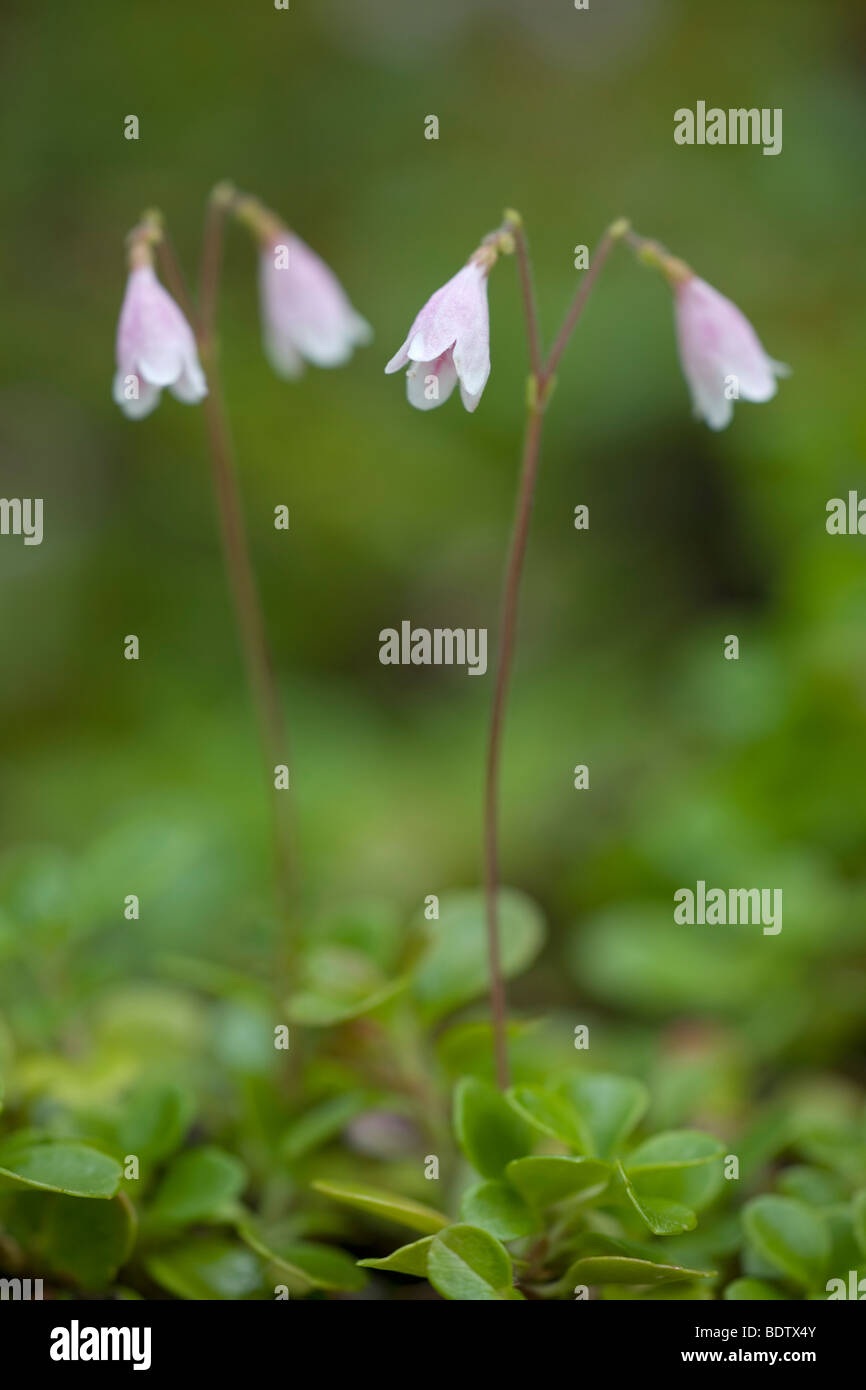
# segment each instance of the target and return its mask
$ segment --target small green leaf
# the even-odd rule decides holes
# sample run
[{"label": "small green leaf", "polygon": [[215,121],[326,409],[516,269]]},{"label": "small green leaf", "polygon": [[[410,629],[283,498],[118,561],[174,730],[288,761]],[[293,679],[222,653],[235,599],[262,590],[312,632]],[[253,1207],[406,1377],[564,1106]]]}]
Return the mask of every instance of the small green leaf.
[{"label": "small green leaf", "polygon": [[724,1181],[723,1162],[724,1146],[712,1136],[698,1131],[681,1130],[662,1133],[645,1140],[624,1161],[629,1179],[641,1196],[660,1197],[682,1204],[693,1211],[702,1211],[718,1194]]},{"label": "small green leaf", "polygon": [[195,1111],[195,1103],[191,1094],[183,1087],[170,1083],[155,1084],[141,1084],[135,1087],[124,1097],[116,1127],[118,1151],[137,1155],[143,1164],[159,1162],[180,1148]]},{"label": "small green leaf", "polygon": [[735,1301],[786,1300],[786,1295],[768,1283],[758,1279],[745,1277],[735,1280],[724,1289],[724,1300]]},{"label": "small green leaf", "polygon": [[155,1282],[178,1298],[190,1301],[243,1300],[264,1292],[264,1285],[260,1261],[253,1252],[235,1243],[215,1238],[185,1241],[151,1256],[145,1262],[146,1269]]},{"label": "small green leaf", "polygon": [[[430,1023],[484,993],[488,989],[489,976],[485,901],[483,893],[473,891],[440,896],[438,922],[422,924],[430,936],[430,945],[416,969],[413,988],[424,1021]],[[498,917],[502,974],[509,979],[528,967],[540,951],[544,938],[544,923],[539,909],[527,896],[512,889],[501,889],[498,898]]]},{"label": "small green leaf", "polygon": [[499,1240],[506,1242],[527,1236],[537,1229],[538,1220],[516,1190],[505,1182],[488,1180],[471,1188],[464,1194],[461,1205],[461,1216],[465,1222],[481,1228]]},{"label": "small green leaf", "polygon": [[113,1282],[119,1269],[128,1259],[134,1242],[136,1227],[135,1213],[127,1195],[122,1192],[110,1200],[94,1202],[63,1194],[22,1189],[4,1200],[3,1226],[6,1233],[22,1247],[39,1267],[72,1282],[85,1291],[100,1291]]},{"label": "small green leaf", "polygon": [[659,1284],[681,1280],[712,1277],[710,1272],[692,1270],[681,1267],[616,1255],[584,1256],[571,1266],[566,1277],[569,1286],[582,1285],[624,1284],[643,1285]]},{"label": "small green leaf", "polygon": [[369,1215],[388,1220],[426,1235],[434,1233],[449,1225],[449,1218],[432,1208],[408,1198],[369,1186],[320,1180],[311,1184],[315,1190],[338,1201],[362,1211]]},{"label": "small green leaf", "polygon": [[390,1001],[406,988],[406,979],[398,979],[384,984],[379,988],[350,1001],[336,1000],[328,995],[311,990],[300,991],[286,1001],[286,1014],[290,1021],[298,1025],[313,1027],[331,1027],[372,1012]]},{"label": "small green leaf", "polygon": [[830,1243],[827,1227],[819,1215],[803,1203],[793,1198],[766,1195],[752,1200],[744,1209],[743,1222],[747,1235],[760,1256],[784,1275],[801,1286],[811,1288],[822,1281],[829,1255]]},{"label": "small green leaf", "polygon": [[792,1197],[812,1206],[828,1206],[844,1200],[846,1195],[846,1186],[839,1177],[824,1170],[806,1165],[795,1165],[784,1170],[779,1176],[777,1183],[778,1192],[782,1195]]},{"label": "small green leaf", "polygon": [[366,1278],[358,1268],[357,1263],[341,1250],[335,1247],[294,1238],[289,1223],[267,1225],[250,1219],[238,1225],[238,1232],[247,1245],[265,1260],[307,1287],[322,1289],[355,1291],[365,1286]]},{"label": "small green leaf", "polygon": [[248,1179],[244,1165],[235,1157],[214,1146],[187,1150],[174,1160],[161,1180],[148,1213],[148,1225],[162,1227],[187,1224],[217,1218],[226,1213],[243,1191]]},{"label": "small green leaf", "polygon": [[518,1115],[495,1086],[473,1077],[467,1077],[458,1082],[455,1089],[454,1124],[457,1140],[467,1158],[483,1177],[500,1178],[510,1160],[527,1153],[531,1145],[531,1131],[526,1122]]},{"label": "small green leaf", "polygon": [[694,1229],[697,1223],[697,1217],[694,1211],[676,1202],[664,1198],[640,1197],[629,1183],[627,1194],[634,1208],[652,1232],[657,1235],[677,1235]]},{"label": "small green leaf", "polygon": [[106,1199],[116,1194],[122,1175],[121,1164],[100,1151],[78,1142],[46,1140],[17,1141],[12,1139],[0,1146],[0,1190],[31,1188],[64,1193],[68,1195],[87,1198]]},{"label": "small green leaf", "polygon": [[647,1109],[649,1097],[645,1086],[635,1079],[616,1075],[592,1073],[586,1075],[569,1077],[561,1089],[576,1110],[581,1133],[585,1136],[585,1151],[591,1156],[604,1159],[611,1157],[621,1143],[635,1127]]},{"label": "small green leaf", "polygon": [[506,1167],[506,1178],[533,1208],[543,1208],[570,1198],[589,1200],[602,1193],[607,1188],[612,1172],[608,1164],[592,1158],[555,1155],[539,1155],[516,1159]]},{"label": "small green leaf", "polygon": [[433,1237],[428,1236],[394,1250],[389,1256],[378,1259],[366,1259],[358,1262],[361,1266],[425,1277],[427,1273],[427,1256]]},{"label": "small green leaf", "polygon": [[366,1099],[364,1091],[356,1090],[335,1095],[308,1110],[286,1129],[280,1142],[281,1153],[288,1161],[294,1161],[324,1145],[337,1135],[345,1126],[365,1105]]},{"label": "small green leaf", "polygon": [[129,1259],[135,1239],[136,1223],[134,1210],[127,1195],[121,1191],[114,1199],[96,1204],[84,1203],[74,1197],[58,1196],[50,1199],[53,1208],[47,1226],[48,1256],[52,1269],[73,1280],[84,1289],[101,1289],[112,1282],[118,1270]]},{"label": "small green leaf", "polygon": [[467,1224],[456,1224],[433,1238],[428,1253],[427,1266],[430,1283],[444,1298],[454,1301],[510,1301],[512,1297],[512,1269],[508,1253],[500,1243],[485,1231]]},{"label": "small green leaf", "polygon": [[656,1235],[677,1235],[693,1229],[697,1223],[697,1216],[691,1209],[666,1198],[646,1197],[639,1195],[629,1180],[621,1161],[617,1159],[617,1168],[629,1202],[650,1230]]},{"label": "small green leaf", "polygon": [[583,1153],[588,1142],[586,1136],[582,1133],[578,1117],[571,1103],[563,1097],[538,1087],[516,1086],[507,1091],[506,1098],[519,1115],[537,1130]]}]

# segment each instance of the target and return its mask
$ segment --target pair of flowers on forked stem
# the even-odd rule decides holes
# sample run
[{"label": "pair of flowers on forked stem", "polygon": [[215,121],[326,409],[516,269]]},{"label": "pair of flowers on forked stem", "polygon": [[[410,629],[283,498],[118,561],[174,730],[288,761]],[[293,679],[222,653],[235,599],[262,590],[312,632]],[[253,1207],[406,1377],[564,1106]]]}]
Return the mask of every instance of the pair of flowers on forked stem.
[{"label": "pair of flowers on forked stem", "polygon": [[[673,292],[678,351],[696,414],[715,430],[729,424],[735,399],[768,401],[788,368],[768,357],[748,320],[737,307],[656,242],[636,235],[624,218],[613,223],[601,239],[547,356],[543,352],[529,247],[521,216],[510,209],[457,273],[429,299],[414,320],[405,341],[384,369],[388,374],[406,368],[408,400],[421,410],[444,403],[458,385],[465,409],[475,411],[490,374],[488,276],[501,255],[516,254],[528,341],[527,419],[514,525],[506,561],[486,763],[484,820],[484,885],[495,1069],[499,1086],[508,1086],[507,1018],[498,924],[499,871],[498,805],[502,742],[524,560],[538,472],[544,417],[561,359],[603,265],[617,242],[628,244],[643,264],[661,271]],[[230,211],[253,232],[260,248],[260,296],[266,352],[277,372],[298,377],[304,360],[320,366],[340,365],[372,334],[325,263],[259,201],[220,184],[211,197],[206,228],[198,314],[192,307],[157,215],[147,214],[129,237],[130,276],[118,329],[115,398],[129,416],[140,417],[154,408],[164,387],[186,402],[204,401],[228,571],[269,768],[287,761],[281,709],[249,555],[222,400],[213,335],[224,218]],[[274,798],[278,863],[289,892],[289,834],[280,797]],[[154,250],[159,251],[176,299],[160,285],[154,270]]]}]

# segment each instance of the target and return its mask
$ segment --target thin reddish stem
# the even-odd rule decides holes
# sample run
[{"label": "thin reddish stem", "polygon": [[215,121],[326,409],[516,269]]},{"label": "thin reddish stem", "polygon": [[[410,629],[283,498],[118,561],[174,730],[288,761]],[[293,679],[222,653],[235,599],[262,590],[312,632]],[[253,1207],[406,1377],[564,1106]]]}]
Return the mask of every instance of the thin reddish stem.
[{"label": "thin reddish stem", "polygon": [[532,376],[527,401],[528,415],[514,523],[506,563],[500,615],[500,637],[495,674],[486,763],[484,828],[484,870],[487,944],[496,1081],[502,1090],[509,1085],[506,991],[502,970],[499,924],[499,800],[502,745],[519,609],[520,589],[539,467],[544,413],[550,398],[550,388],[556,369],[600,271],[615,241],[627,232],[627,223],[616,223],[603,238],[580,285],[547,360],[543,360],[528,240],[519,217],[511,214],[506,225],[515,238]]},{"label": "thin reddish stem", "polygon": [[157,248],[164,277],[195,330],[209,391],[203,402],[213,482],[225,563],[249,685],[253,698],[265,759],[265,771],[272,805],[274,848],[277,874],[284,906],[290,909],[294,896],[293,837],[287,792],[274,787],[275,767],[290,766],[282,708],[249,549],[213,330],[215,320],[225,209],[212,201],[208,211],[203,258],[202,299],[198,315],[191,302],[179,263],[170,243],[163,237]]},{"label": "thin reddish stem", "polygon": [[485,883],[487,940],[490,976],[490,992],[496,1073],[498,1086],[504,1090],[509,1084],[507,1037],[506,994],[501,965],[498,904],[499,889],[498,814],[502,741],[515,637],[521,577],[532,510],[540,453],[543,413],[537,405],[529,411],[517,504],[503,587],[499,641],[488,743],[485,789]]}]

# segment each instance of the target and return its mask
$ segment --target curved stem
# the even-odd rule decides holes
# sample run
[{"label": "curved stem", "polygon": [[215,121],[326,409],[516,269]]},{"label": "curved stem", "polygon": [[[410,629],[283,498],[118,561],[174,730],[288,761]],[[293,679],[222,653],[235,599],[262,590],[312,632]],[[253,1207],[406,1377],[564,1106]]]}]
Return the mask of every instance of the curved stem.
[{"label": "curved stem", "polygon": [[531,371],[527,401],[528,413],[515,518],[507,557],[500,616],[500,632],[488,742],[485,787],[484,878],[491,1007],[496,1075],[499,1088],[505,1089],[509,1082],[505,983],[502,972],[499,927],[499,847],[498,818],[501,754],[518,614],[521,582],[540,459],[543,419],[555,371],[602,267],[614,243],[628,233],[628,224],[623,220],[613,224],[603,238],[580,285],[547,359],[543,362],[528,240],[517,215],[507,223],[514,237],[520,275]]},{"label": "curved stem", "polygon": [[554,376],[558,365],[604,263],[616,242],[629,233],[629,226],[625,220],[619,220],[608,229],[592,256],[589,268],[584,275],[549,354],[542,375],[546,385]]},{"label": "curved stem", "polygon": [[485,792],[485,882],[487,939],[490,970],[490,992],[497,1082],[502,1090],[509,1085],[505,986],[501,968],[498,911],[499,878],[498,813],[501,751],[519,600],[520,584],[531,516],[540,455],[543,409],[536,400],[530,407],[525,438],[518,498],[503,587],[500,632],[488,744]]},{"label": "curved stem", "polygon": [[161,268],[166,281],[195,329],[209,392],[203,401],[212,473],[224,558],[249,684],[253,698],[266,764],[265,769],[272,805],[274,847],[277,875],[284,907],[290,909],[294,895],[293,838],[287,794],[274,786],[275,768],[280,765],[290,766],[281,704],[248,543],[213,330],[221,260],[225,208],[213,199],[208,209],[203,256],[202,295],[199,315],[193,309],[178,260],[165,237],[157,245]]},{"label": "curved stem", "polygon": [[522,222],[512,226],[516,252],[526,324],[529,356],[531,370],[537,381],[541,378],[543,367],[543,358],[537,306],[534,287],[531,258],[528,241]]}]

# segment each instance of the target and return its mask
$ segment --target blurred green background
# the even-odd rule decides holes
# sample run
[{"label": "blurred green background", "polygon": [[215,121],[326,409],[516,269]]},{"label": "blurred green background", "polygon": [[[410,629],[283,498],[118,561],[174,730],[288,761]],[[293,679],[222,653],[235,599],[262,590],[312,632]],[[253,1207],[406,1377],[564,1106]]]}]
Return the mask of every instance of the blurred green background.
[{"label": "blurred green background", "polygon": [[[520,3],[293,0],[292,6],[73,1],[61,7],[8,6],[2,50],[2,493],[45,498],[44,544],[1,538],[3,1006],[7,1036],[24,1049],[64,1045],[106,992],[164,979],[164,957],[179,953],[243,968],[266,956],[275,931],[266,800],[220,556],[200,412],[167,398],[151,419],[130,424],[112,403],[113,335],[124,284],[123,238],[144,207],[160,206],[189,276],[195,278],[205,195],[223,177],[262,196],[332,265],[377,337],[347,368],[286,384],[273,377],[261,353],[252,248],[239,230],[229,238],[220,319],[224,371],[254,557],[288,711],[305,889],[311,917],[357,896],[384,900],[406,921],[427,894],[479,883],[483,753],[491,682],[444,669],[382,668],[378,630],[397,625],[494,627],[516,480],[526,361],[514,264],[501,261],[491,281],[493,375],[474,418],[453,401],[432,415],[415,412],[383,369],[427,295],[453,274],[508,205],[522,210],[534,252],[541,311],[549,339],[577,283],[572,254],[620,214],[667,245],[745,309],[770,353],[794,368],[771,405],[739,405],[732,428],[717,436],[690,418],[666,286],[619,250],[606,270],[559,373],[533,523],[503,770],[503,876],[539,901],[552,929],[544,957],[512,993],[517,1008],[603,1020],[606,1038],[656,1045],[661,1029],[726,1027],[758,1066],[834,1067],[862,1078],[866,976],[866,776],[866,556],[863,539],[827,536],[826,501],[864,485],[863,11],[840,0],[699,5],[667,0]],[[782,887],[785,929],[775,938],[744,928],[673,928],[672,892],[701,878],[718,885]],[[784,108],[784,152],[674,145],[673,110],[696,103]],[[740,662],[722,660],[724,634],[740,635]],[[125,894],[141,895],[141,922],[123,920]],[[590,765],[591,790],[572,790],[574,764]],[[140,636],[140,662],[122,660],[124,634]],[[290,505],[291,532],[273,530],[273,507]],[[590,532],[573,531],[576,504],[590,505]],[[122,138],[127,114],[140,117],[140,140]],[[424,140],[426,115],[439,116],[440,140]]]}]

